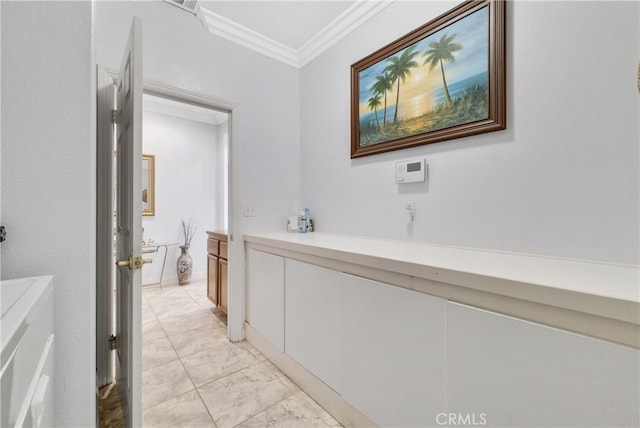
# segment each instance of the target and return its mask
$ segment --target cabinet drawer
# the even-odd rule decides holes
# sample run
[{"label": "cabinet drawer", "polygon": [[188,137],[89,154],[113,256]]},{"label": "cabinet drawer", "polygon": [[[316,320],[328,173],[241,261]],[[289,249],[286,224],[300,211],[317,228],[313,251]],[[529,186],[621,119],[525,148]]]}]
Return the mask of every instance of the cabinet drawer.
[{"label": "cabinet drawer", "polygon": [[219,241],[219,256],[224,259],[227,259],[227,242]]},{"label": "cabinet drawer", "polygon": [[[219,255],[219,245],[220,241],[212,238],[208,238],[207,243],[207,249],[208,253],[215,255]],[[225,248],[225,256],[224,256],[226,259],[226,245]]]}]

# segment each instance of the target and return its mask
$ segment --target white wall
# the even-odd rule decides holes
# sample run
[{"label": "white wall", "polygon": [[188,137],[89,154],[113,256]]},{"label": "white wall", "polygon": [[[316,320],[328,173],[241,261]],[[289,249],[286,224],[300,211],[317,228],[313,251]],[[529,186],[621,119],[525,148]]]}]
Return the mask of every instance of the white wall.
[{"label": "white wall", "polygon": [[[92,39],[95,43],[97,63],[117,68],[133,14],[144,20],[145,77],[238,102],[234,143],[241,146],[239,200],[256,205],[258,217],[238,218],[240,231],[281,229],[293,203],[299,198],[312,209],[319,230],[630,263],[637,263],[639,230],[637,57],[639,49],[638,2],[514,2],[508,10],[508,130],[490,134],[349,161],[349,65],[453,6],[458,2],[397,2],[305,67],[302,72],[211,35],[188,14],[163,2],[85,2],[2,2],[1,222],[8,227],[9,240],[2,244],[2,279],[41,274],[54,274],[57,345],[56,409],[58,426],[92,426],[95,420],[95,92]],[[393,162],[418,155],[429,158],[430,182],[400,189],[393,184]],[[403,226],[400,213],[403,200],[415,200],[418,214],[412,231]],[[92,31],[92,6],[95,10],[95,35]]]},{"label": "white wall", "polygon": [[95,333],[95,188],[96,182],[95,151],[95,73],[92,43],[92,4],[88,2],[2,2],[2,224],[8,227],[8,240],[1,245],[2,279],[47,274],[53,274],[56,343],[55,352],[55,402],[57,427],[86,427],[95,425]]},{"label": "white wall", "polygon": [[[508,130],[352,160],[350,156],[349,67],[355,62],[453,7],[459,2],[400,1],[393,4],[308,65],[301,73],[301,201],[312,210],[317,230],[421,241],[443,244],[635,264],[639,258],[639,106],[636,79],[638,55],[640,48],[638,2],[508,2],[507,14]],[[430,166],[428,183],[400,185],[394,183],[394,162],[424,156]],[[412,228],[404,225],[401,212],[406,201],[415,201],[416,217]]]},{"label": "white wall", "polygon": [[[2,188],[2,132],[2,124],[0,119],[0,190]],[[2,74],[0,71],[0,118],[2,117],[2,102],[1,104],[2,96]],[[2,4],[0,1],[0,46],[2,43]],[[0,193],[0,225],[5,225],[2,221],[2,202],[1,191]],[[0,279],[2,272],[2,257],[0,257]],[[0,53],[0,70],[2,69],[2,56]],[[0,244],[0,251],[2,247],[2,244]]]},{"label": "white wall", "polygon": [[[193,260],[193,280],[206,279],[207,259],[206,231],[223,228],[223,219],[218,216],[223,204],[223,194],[219,194],[220,178],[218,155],[222,144],[219,140],[219,126],[149,111],[143,113],[143,153],[155,155],[155,216],[142,216],[145,241],[182,244],[181,220],[190,221],[195,228],[195,232],[189,252]],[[177,245],[168,248],[163,283],[177,282],[176,262],[180,254],[180,249]],[[143,284],[159,281],[165,249],[161,249],[157,254],[151,255],[155,262],[143,271]]]},{"label": "white wall", "polygon": [[143,22],[144,77],[230,101],[239,105],[235,120],[240,135],[233,135],[232,144],[241,145],[240,186],[240,199],[257,207],[257,217],[239,218],[243,228],[255,230],[283,228],[292,202],[299,196],[299,182],[289,177],[299,177],[299,73],[296,69],[212,35],[199,23],[196,17],[160,0],[140,2],[102,1],[96,3],[96,63],[116,68],[120,61],[120,57],[133,16],[139,16]]},{"label": "white wall", "polygon": [[[229,220],[231,231],[229,250],[229,336],[233,340],[244,338],[244,248],[242,237],[243,231],[283,229],[293,201],[297,200],[300,192],[299,121],[299,70],[209,34],[194,16],[160,0],[142,2],[128,1],[100,1],[95,3],[95,38],[97,63],[114,68],[120,63],[120,57],[133,16],[139,16],[143,22],[143,54],[145,78],[208,95],[235,105],[231,122],[229,157],[235,167],[231,172],[235,192],[229,195],[232,216]],[[241,208],[244,203],[254,205],[258,214],[254,217],[242,217]]]}]

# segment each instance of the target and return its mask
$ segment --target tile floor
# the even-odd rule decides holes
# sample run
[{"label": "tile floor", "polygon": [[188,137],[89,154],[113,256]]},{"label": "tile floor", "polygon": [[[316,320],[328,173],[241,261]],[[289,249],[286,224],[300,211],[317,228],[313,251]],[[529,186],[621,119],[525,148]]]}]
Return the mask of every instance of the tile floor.
[{"label": "tile floor", "polygon": [[143,423],[144,427],[290,427],[295,428],[318,427],[340,427],[339,423],[312,400],[248,342],[232,343],[226,338],[226,317],[215,308],[206,297],[206,281],[198,281],[185,286],[171,285],[143,287],[142,300],[142,391]]}]

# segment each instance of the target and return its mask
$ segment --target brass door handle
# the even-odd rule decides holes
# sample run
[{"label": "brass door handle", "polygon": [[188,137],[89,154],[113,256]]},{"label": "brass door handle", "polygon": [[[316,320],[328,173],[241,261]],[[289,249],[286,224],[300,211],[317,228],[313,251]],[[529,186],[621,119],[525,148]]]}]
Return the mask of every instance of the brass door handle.
[{"label": "brass door handle", "polygon": [[123,259],[116,262],[116,266],[119,267],[129,267],[131,270],[132,264],[132,256],[130,256],[126,259]]},{"label": "brass door handle", "polygon": [[143,265],[148,263],[152,263],[153,259],[143,258],[139,256],[134,257],[130,256],[126,259],[123,259],[116,262],[117,267],[127,267],[131,270],[138,270],[142,269]]}]

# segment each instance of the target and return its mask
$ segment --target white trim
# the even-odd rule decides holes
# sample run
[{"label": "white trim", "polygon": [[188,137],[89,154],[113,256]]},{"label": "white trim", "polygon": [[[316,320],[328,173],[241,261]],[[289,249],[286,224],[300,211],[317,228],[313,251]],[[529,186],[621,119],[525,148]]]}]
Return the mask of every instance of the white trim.
[{"label": "white trim", "polygon": [[206,123],[213,125],[219,125],[227,121],[227,114],[210,108],[205,108],[196,106],[182,102],[178,102],[164,98],[155,96],[147,93],[143,97],[143,110],[154,112],[195,121]]},{"label": "white trim", "polygon": [[230,285],[228,289],[228,338],[234,342],[244,340],[245,302],[245,281],[244,240],[235,238],[243,235],[240,203],[242,192],[240,183],[239,170],[240,154],[242,153],[238,129],[238,120],[240,108],[238,104],[221,99],[179,88],[162,83],[144,79],[144,93],[207,108],[212,108],[229,113],[229,172],[229,199],[228,203],[229,217],[228,231],[229,241],[229,261],[228,281]]},{"label": "white trim", "polygon": [[116,332],[112,328],[112,288],[114,259],[113,250],[113,202],[112,188],[113,142],[111,138],[111,113],[115,106],[114,102],[113,83],[119,72],[97,65],[97,94],[96,155],[97,159],[96,176],[96,301],[101,303],[96,306],[96,386],[99,388],[115,381],[112,357],[109,347],[109,337]]},{"label": "white trim", "polygon": [[[145,79],[143,85],[143,93],[161,97],[201,107],[214,109],[229,113],[229,185],[229,199],[228,203],[229,217],[229,258],[233,260],[229,265],[229,283],[234,285],[228,289],[228,335],[230,340],[236,342],[244,339],[245,304],[244,261],[244,241],[233,237],[243,235],[240,203],[242,194],[239,175],[239,164],[242,152],[238,129],[239,105],[229,101],[194,92],[159,82]],[[98,190],[97,199],[106,211],[111,214],[111,185],[109,181],[109,187],[104,186]],[[117,71],[104,67],[100,67],[101,72],[107,79],[118,75]],[[104,233],[111,237],[111,227],[109,223],[108,231]],[[109,145],[108,157],[112,155],[112,149]],[[98,317],[98,324],[106,320]],[[107,156],[106,148],[102,156]],[[98,165],[102,165],[102,161],[98,161]],[[106,372],[105,377],[111,375]],[[106,167],[110,172],[110,166]],[[98,246],[102,240],[98,240]]]},{"label": "white trim", "polygon": [[304,66],[322,53],[328,49],[353,30],[393,3],[396,0],[366,1],[361,1],[356,2],[344,12],[332,21],[321,31],[299,48],[297,52],[298,57],[299,67]]},{"label": "white trim", "polygon": [[287,46],[246,27],[239,24],[223,16],[210,11],[201,7],[198,12],[197,16],[210,33],[231,41],[238,44],[295,67],[299,67],[299,61],[297,51]]},{"label": "white trim", "polygon": [[198,10],[197,17],[210,33],[218,36],[297,68],[301,68],[344,37],[354,29],[362,24],[396,0],[359,0],[333,20],[316,35],[298,49],[291,48],[262,34],[202,7]]}]

